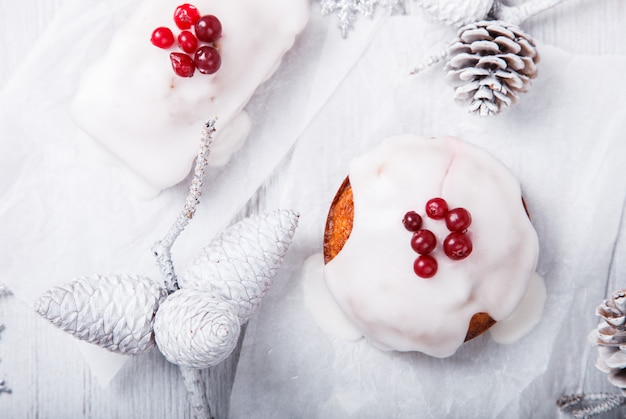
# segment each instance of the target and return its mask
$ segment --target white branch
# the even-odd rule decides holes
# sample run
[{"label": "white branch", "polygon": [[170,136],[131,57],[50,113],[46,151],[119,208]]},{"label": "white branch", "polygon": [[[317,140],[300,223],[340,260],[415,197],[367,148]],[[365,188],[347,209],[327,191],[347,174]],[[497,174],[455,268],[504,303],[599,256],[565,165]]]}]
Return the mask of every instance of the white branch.
[{"label": "white branch", "polygon": [[177,279],[175,273],[171,256],[171,248],[177,238],[187,225],[195,213],[195,208],[199,201],[203,179],[208,158],[210,145],[215,133],[215,119],[211,119],[206,124],[202,132],[202,137],[200,150],[195,163],[194,176],[189,191],[185,206],[164,238],[154,244],[152,248],[164,280],[167,291],[171,293],[178,289]]},{"label": "white branch", "polygon": [[180,369],[185,387],[187,391],[187,395],[191,410],[191,417],[194,419],[213,419],[206,394],[204,382],[202,377],[201,370],[181,366]]}]

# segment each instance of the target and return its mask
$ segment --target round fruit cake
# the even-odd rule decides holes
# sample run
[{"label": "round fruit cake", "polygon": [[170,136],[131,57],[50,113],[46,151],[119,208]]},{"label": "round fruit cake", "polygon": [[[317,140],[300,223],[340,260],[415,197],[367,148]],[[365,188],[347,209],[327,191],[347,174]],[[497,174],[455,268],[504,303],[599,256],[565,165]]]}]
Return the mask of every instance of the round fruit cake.
[{"label": "round fruit cake", "polygon": [[538,252],[538,239],[523,202],[519,183],[505,166],[484,150],[453,137],[431,138],[406,135],[388,138],[373,150],[354,160],[330,207],[324,237],[324,276],[330,292],[344,313],[368,339],[381,348],[403,351],[418,351],[437,357],[451,356],[464,341],[474,338],[513,313],[520,302],[535,271]]}]

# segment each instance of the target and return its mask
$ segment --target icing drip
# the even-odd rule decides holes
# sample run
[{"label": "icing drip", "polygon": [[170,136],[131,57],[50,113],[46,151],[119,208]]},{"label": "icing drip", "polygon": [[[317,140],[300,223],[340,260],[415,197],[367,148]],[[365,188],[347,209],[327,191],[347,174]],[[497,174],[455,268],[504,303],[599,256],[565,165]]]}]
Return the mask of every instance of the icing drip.
[{"label": "icing drip", "polygon": [[513,313],[508,317],[498,322],[489,329],[490,334],[495,341],[502,344],[508,344],[516,342],[532,330],[540,320],[543,308],[547,297],[545,284],[543,278],[536,273],[531,279],[526,293]]},{"label": "icing drip", "polygon": [[[324,270],[323,255],[319,253],[311,256],[305,261],[302,272],[302,285],[304,304],[317,326],[327,335],[344,340],[355,341],[364,336],[351,322],[341,310],[328,288],[324,278]],[[524,296],[515,310],[511,315],[492,326],[489,331],[495,342],[502,344],[511,344],[517,342],[532,330],[540,320],[546,298],[546,290],[543,278],[535,273],[530,282]]]},{"label": "icing drip", "polygon": [[342,312],[330,293],[324,280],[323,272],[324,268],[323,254],[314,254],[307,259],[304,264],[302,274],[302,283],[304,299],[304,304],[306,308],[312,316],[316,324],[322,331],[331,336],[346,340],[357,340],[361,338],[362,334],[346,317]]},{"label": "icing drip", "polygon": [[[250,126],[249,120],[242,110],[258,86],[272,75],[285,52],[291,48],[297,35],[304,27],[308,19],[309,3],[305,0],[230,0],[226,1],[198,0],[193,3],[204,14],[213,14],[219,17],[223,27],[222,38],[218,41],[222,62],[220,70],[211,76],[198,74],[190,78],[182,78],[175,75],[169,62],[169,53],[150,44],[150,35],[156,27],[166,25],[176,30],[172,19],[173,11],[181,3],[177,0],[144,0],[137,10],[117,32],[102,58],[87,71],[80,83],[71,111],[76,124],[115,157],[119,164],[139,179],[144,188],[152,188],[152,194],[175,184],[184,179],[189,172],[196,153],[197,128],[209,117],[219,117],[220,131],[215,141],[217,153],[209,159],[209,164],[225,164],[247,136]],[[225,129],[233,121],[238,125],[229,131]]]},{"label": "icing drip", "polygon": [[[477,312],[487,312],[498,322],[511,315],[520,302],[535,271],[538,249],[537,237],[522,204],[520,186],[509,170],[485,151],[454,138],[428,139],[407,135],[389,138],[374,150],[354,160],[348,172],[354,196],[354,222],[351,235],[340,253],[325,266],[324,273],[330,291],[348,318],[377,346],[402,351],[418,351],[437,357],[451,356],[464,341],[470,319]],[[465,259],[456,262],[444,256],[441,244],[448,232],[443,222],[424,217],[424,227],[434,232],[439,244],[432,254],[438,261],[438,272],[433,278],[426,280],[415,276],[412,267],[416,256],[409,245],[409,237],[401,222],[403,215],[409,210],[423,211],[426,201],[437,196],[445,198],[450,206],[467,208],[472,213],[472,224],[469,234],[473,243],[473,253]]]}]

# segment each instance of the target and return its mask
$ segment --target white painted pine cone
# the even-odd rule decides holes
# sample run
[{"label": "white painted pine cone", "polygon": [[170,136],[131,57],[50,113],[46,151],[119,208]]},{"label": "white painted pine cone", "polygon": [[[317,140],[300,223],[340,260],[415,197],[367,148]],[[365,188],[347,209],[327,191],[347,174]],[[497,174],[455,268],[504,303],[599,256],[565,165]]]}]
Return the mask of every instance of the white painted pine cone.
[{"label": "white painted pine cone", "polygon": [[465,26],[459,30],[458,40],[449,47],[446,68],[449,80],[455,88],[455,100],[469,106],[468,110],[481,116],[493,115],[518,102],[520,93],[526,92],[537,73],[536,65],[539,61],[539,56],[532,38],[515,25],[502,21],[480,21]]},{"label": "white painted pine cone", "polygon": [[232,304],[241,324],[247,322],[271,284],[290,245],[298,222],[298,214],[291,210],[276,210],[261,216],[253,216],[245,219],[227,229],[206,247],[201,252],[179,279],[180,288],[193,288],[206,290]]},{"label": "white painted pine cone", "polygon": [[612,293],[611,298],[605,300],[597,307],[596,314],[602,318],[600,324],[589,334],[589,339],[592,344],[598,346],[598,358],[595,366],[600,370],[608,374],[608,381],[613,385],[621,389],[624,395],[626,392],[626,290],[619,290]]},{"label": "white painted pine cone", "polygon": [[494,0],[415,0],[416,3],[423,8],[439,21],[445,24],[459,27],[470,23],[485,19],[493,6]]},{"label": "white painted pine cone", "polygon": [[154,326],[154,334],[158,348],[168,361],[183,367],[202,369],[216,365],[228,357],[236,346],[240,332],[240,323],[230,304],[213,296],[210,292],[196,289],[180,289],[169,296],[161,305],[155,317]]},{"label": "white painted pine cone", "polygon": [[95,275],[79,278],[70,283],[52,288],[43,294],[35,303],[35,310],[58,327],[80,339],[92,343],[116,353],[135,355],[150,349],[154,344],[152,329],[152,322],[160,303],[167,295],[165,288],[147,277],[124,275]]}]

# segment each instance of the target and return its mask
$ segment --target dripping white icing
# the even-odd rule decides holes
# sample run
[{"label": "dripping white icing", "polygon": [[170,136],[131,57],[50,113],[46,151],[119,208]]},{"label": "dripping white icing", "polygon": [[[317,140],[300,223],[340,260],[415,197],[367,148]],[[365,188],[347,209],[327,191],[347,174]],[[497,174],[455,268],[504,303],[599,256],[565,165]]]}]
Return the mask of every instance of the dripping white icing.
[{"label": "dripping white icing", "polygon": [[[511,315],[520,302],[535,271],[538,249],[537,237],[522,204],[520,185],[507,168],[483,150],[454,138],[428,139],[406,135],[389,138],[375,149],[353,161],[349,171],[355,205],[353,230],[343,249],[325,268],[324,274],[330,291],[344,312],[369,340],[379,346],[402,351],[418,351],[437,357],[451,356],[464,341],[470,319],[477,312],[488,312],[497,322]],[[423,213],[424,204],[432,197],[443,197],[451,207],[465,207],[472,214],[472,224],[469,230],[473,245],[473,253],[462,261],[447,259],[440,246],[448,232],[444,222],[424,218],[424,227],[434,231],[439,245],[432,254],[438,261],[438,273],[428,280],[415,276],[413,265],[416,255],[409,245],[411,235],[401,224],[402,216],[411,209]]]},{"label": "dripping white icing", "polygon": [[[178,0],[144,0],[130,18],[117,32],[101,59],[90,68],[82,79],[71,109],[72,115],[78,126],[114,156],[120,165],[139,178],[139,183],[152,190],[152,194],[175,184],[185,178],[197,153],[197,140],[202,122],[214,116],[219,117],[220,131],[214,142],[219,145],[219,153],[209,158],[210,164],[225,164],[247,136],[250,124],[242,110],[260,83],[269,78],[276,69],[284,53],[291,48],[297,35],[304,27],[308,19],[309,2],[305,0],[226,0],[198,0],[193,3],[202,14],[215,14],[220,20],[224,31],[219,42],[222,65],[219,71],[211,76],[197,74],[190,78],[180,78],[173,73],[168,54],[179,49],[163,50],[150,44],[150,35],[157,26],[168,26],[178,35],[172,18],[175,8],[182,3]],[[238,125],[229,132],[223,129],[235,119]]]},{"label": "dripping white icing", "polygon": [[510,344],[516,342],[531,331],[540,320],[544,305],[547,297],[545,284],[543,279],[540,275],[534,274],[528,286],[526,293],[513,313],[508,317],[498,322],[489,329],[490,334],[495,341],[502,344]]},{"label": "dripping white icing", "polygon": [[302,274],[302,285],[304,300],[304,304],[306,308],[312,316],[316,324],[322,331],[331,336],[346,340],[357,340],[361,338],[362,334],[345,316],[333,298],[328,289],[323,275],[324,263],[322,254],[315,254],[306,259],[304,264]]}]

